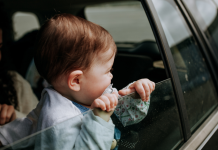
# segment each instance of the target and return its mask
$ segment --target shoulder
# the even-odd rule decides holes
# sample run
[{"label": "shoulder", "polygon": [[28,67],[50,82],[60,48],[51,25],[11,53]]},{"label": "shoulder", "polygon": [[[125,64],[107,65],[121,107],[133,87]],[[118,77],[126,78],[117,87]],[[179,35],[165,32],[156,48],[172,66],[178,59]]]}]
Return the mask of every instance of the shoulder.
[{"label": "shoulder", "polygon": [[50,126],[54,125],[58,123],[81,114],[81,112],[73,105],[71,101],[64,97],[53,89],[51,88],[45,88],[42,93],[42,97],[38,106],[37,107],[41,108],[40,114],[39,116],[39,120],[41,120],[42,125],[47,127]]}]

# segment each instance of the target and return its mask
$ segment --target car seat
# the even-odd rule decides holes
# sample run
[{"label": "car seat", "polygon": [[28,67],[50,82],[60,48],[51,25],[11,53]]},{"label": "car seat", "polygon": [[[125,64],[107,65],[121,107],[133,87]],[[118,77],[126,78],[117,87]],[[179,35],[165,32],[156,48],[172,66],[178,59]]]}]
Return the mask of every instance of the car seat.
[{"label": "car seat", "polygon": [[141,78],[144,73],[147,70],[152,68],[153,67],[153,63],[152,59],[146,56],[135,55],[125,54],[117,54],[117,55],[114,62],[113,69],[114,69],[113,74],[114,78],[113,76],[112,82],[114,85],[118,90],[123,88],[128,85],[128,84]]},{"label": "car seat", "polygon": [[33,46],[34,46],[36,35],[37,37],[38,30],[34,30],[32,31],[27,33],[21,38],[13,43],[13,44],[10,48],[11,58],[12,56],[13,63],[15,66],[16,71],[20,74],[25,78],[26,72],[31,62],[34,55]]},{"label": "car seat", "polygon": [[150,57],[153,61],[160,60],[162,59],[158,48],[157,45],[158,44],[154,41],[145,41],[135,44],[130,44],[135,46],[134,47],[134,48],[119,47],[118,45],[117,51],[118,49],[118,53],[122,53],[134,55],[141,55]]}]

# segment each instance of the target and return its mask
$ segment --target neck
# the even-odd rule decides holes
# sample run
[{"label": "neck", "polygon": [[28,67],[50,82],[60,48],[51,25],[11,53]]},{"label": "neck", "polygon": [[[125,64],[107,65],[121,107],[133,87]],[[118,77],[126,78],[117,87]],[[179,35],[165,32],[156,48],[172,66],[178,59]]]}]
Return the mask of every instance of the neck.
[{"label": "neck", "polygon": [[70,92],[66,92],[68,91],[64,88],[63,87],[59,88],[57,86],[53,86],[54,89],[60,94],[64,97],[68,99],[81,105],[88,108],[91,108],[91,105],[88,105],[78,102],[72,95],[68,94]]}]

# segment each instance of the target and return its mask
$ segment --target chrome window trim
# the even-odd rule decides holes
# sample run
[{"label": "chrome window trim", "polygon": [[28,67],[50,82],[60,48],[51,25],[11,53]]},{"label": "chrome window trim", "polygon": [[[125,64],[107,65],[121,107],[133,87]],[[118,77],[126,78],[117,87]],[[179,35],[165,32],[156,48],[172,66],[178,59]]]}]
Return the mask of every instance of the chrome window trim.
[{"label": "chrome window trim", "polygon": [[[214,111],[204,122],[195,132],[191,137],[179,150],[201,149],[206,143],[210,138],[216,130],[216,126],[218,129],[218,109],[217,107]],[[215,130],[214,132],[212,131]],[[203,145],[202,147],[200,146]]]},{"label": "chrome window trim", "polygon": [[207,137],[204,141],[198,148],[197,150],[201,150],[204,146],[209,140],[211,138],[218,128],[218,123],[216,126]]},{"label": "chrome window trim", "polygon": [[158,49],[159,48],[162,55],[163,60],[165,64],[164,65],[168,73],[169,78],[171,78],[174,89],[175,95],[180,117],[180,120],[182,128],[182,132],[184,139],[184,141],[187,141],[191,136],[190,126],[189,123],[186,106],[179,78],[177,71],[172,54],[170,49],[164,32],[158,15],[155,8],[154,7],[152,0],[141,0],[143,6],[149,20],[158,45]]}]

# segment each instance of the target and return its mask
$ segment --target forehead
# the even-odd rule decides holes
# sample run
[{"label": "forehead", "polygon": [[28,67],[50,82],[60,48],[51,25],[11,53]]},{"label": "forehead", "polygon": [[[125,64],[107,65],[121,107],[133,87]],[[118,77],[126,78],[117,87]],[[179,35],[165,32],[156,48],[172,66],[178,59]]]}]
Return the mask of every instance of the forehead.
[{"label": "forehead", "polygon": [[115,50],[111,48],[110,47],[107,51],[101,52],[97,54],[96,61],[99,63],[106,63],[110,61],[112,58],[113,60],[116,53],[116,50]]},{"label": "forehead", "polygon": [[93,60],[91,65],[90,68],[89,68],[86,70],[83,71],[87,73],[91,73],[89,72],[93,73],[94,71],[94,74],[97,68],[98,72],[100,70],[104,72],[112,67],[114,60],[115,54],[114,50],[107,50],[109,51],[102,52],[98,54],[96,54],[94,59]]}]

